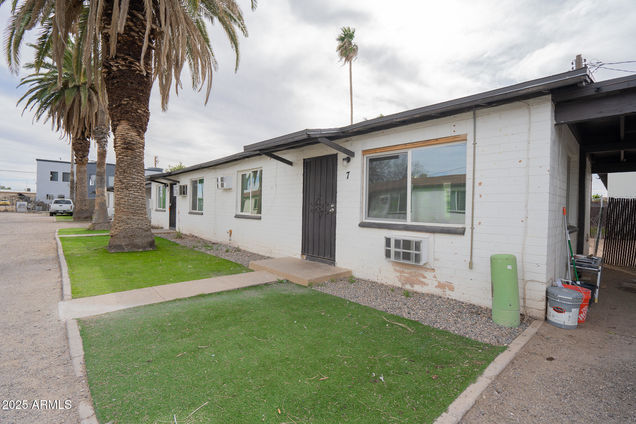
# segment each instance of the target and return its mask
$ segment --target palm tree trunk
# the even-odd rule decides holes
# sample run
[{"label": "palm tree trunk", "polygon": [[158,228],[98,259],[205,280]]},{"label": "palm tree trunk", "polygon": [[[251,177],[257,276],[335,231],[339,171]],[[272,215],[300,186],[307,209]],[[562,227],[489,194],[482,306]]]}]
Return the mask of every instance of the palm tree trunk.
[{"label": "palm tree trunk", "polygon": [[353,62],[349,61],[349,70],[350,90],[350,123],[353,124],[353,109],[352,90],[352,63]]},{"label": "palm tree trunk", "polygon": [[92,222],[88,229],[97,230],[110,230],[110,221],[108,215],[106,203],[106,159],[109,128],[107,111],[101,107],[97,113],[97,121],[94,130],[93,137],[96,142],[98,150],[97,153],[96,176],[96,188],[95,203]]},{"label": "palm tree trunk", "polygon": [[75,203],[75,169],[74,171],[75,165],[75,158],[72,143],[71,141],[71,152],[70,165],[69,188],[69,196],[71,200]]},{"label": "palm tree trunk", "polygon": [[76,159],[76,187],[75,194],[76,200],[73,215],[73,220],[86,220],[91,218],[91,212],[88,206],[87,183],[87,172],[86,168],[90,146],[90,142],[88,138],[84,137],[78,137],[73,139],[73,148]]},{"label": "palm tree trunk", "polygon": [[[152,250],[156,247],[146,210],[144,163],[145,134],[149,118],[149,102],[152,85],[151,48],[147,50],[143,70],[140,64],[140,60],[145,29],[144,10],[144,1],[130,2],[125,30],[117,36],[116,53],[113,57],[108,54],[108,47],[110,43],[110,20],[104,19],[103,40],[104,51],[102,69],[108,100],[108,108],[114,140],[116,163],[114,190],[115,215],[111,228],[108,250],[112,252]],[[111,16],[114,0],[107,0],[105,4],[104,16]],[[151,46],[154,37],[151,33]]]}]

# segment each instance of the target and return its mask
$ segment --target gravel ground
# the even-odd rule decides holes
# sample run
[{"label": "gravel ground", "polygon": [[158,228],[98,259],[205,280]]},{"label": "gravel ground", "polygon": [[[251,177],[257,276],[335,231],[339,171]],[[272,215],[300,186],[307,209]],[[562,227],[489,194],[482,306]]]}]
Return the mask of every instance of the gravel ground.
[{"label": "gravel ground", "polygon": [[334,295],[390,313],[420,322],[426,325],[441,329],[479,341],[495,345],[506,345],[510,343],[533,321],[529,318],[523,318],[521,325],[517,328],[509,328],[500,326],[494,323],[491,318],[491,311],[486,308],[438,296],[413,292],[406,292],[400,288],[361,279],[357,279],[352,283],[347,279],[343,279],[312,286],[317,290]]},{"label": "gravel ground", "polygon": [[[77,226],[73,223],[55,223],[54,218],[44,214],[4,213],[0,214],[0,263],[0,326],[1,330],[0,357],[0,402],[0,423],[80,423],[78,408],[80,401],[91,401],[85,380],[74,376],[67,340],[65,324],[57,319],[57,304],[61,299],[61,281],[54,235],[56,229]],[[19,401],[21,407],[26,400],[27,408],[17,409],[14,401]],[[49,401],[39,408],[34,407],[34,401],[41,405],[40,400]],[[71,401],[71,409],[65,409],[65,400]]]},{"label": "gravel ground", "polygon": [[248,267],[250,262],[262,259],[268,259],[268,257],[234,247],[226,244],[213,242],[191,235],[179,234],[175,232],[162,232],[155,234],[161,237],[202,252],[226,259],[242,265]]}]

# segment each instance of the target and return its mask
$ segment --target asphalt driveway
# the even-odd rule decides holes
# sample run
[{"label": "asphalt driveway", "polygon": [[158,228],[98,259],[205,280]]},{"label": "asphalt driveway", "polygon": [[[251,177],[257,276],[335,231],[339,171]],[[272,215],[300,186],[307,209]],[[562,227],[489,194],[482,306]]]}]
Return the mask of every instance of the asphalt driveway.
[{"label": "asphalt driveway", "polygon": [[89,399],[86,382],[75,376],[71,362],[64,323],[57,319],[57,305],[61,298],[61,281],[54,235],[57,228],[71,226],[75,224],[55,223],[53,217],[41,214],[0,213],[0,327],[1,331],[0,356],[0,423],[76,423],[80,421],[77,408],[81,402]]}]

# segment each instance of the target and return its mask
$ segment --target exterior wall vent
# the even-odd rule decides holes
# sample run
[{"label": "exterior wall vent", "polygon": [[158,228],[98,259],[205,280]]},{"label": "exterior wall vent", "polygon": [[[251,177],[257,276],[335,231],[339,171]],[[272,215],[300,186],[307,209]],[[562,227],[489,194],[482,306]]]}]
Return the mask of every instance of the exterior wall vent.
[{"label": "exterior wall vent", "polygon": [[188,186],[185,184],[178,186],[178,190],[179,196],[187,196],[187,192]]},{"label": "exterior wall vent", "polygon": [[385,239],[385,243],[384,247],[385,251],[385,258],[393,261],[418,265],[421,265],[428,262],[428,238],[391,237],[387,236]]},{"label": "exterior wall vent", "polygon": [[228,190],[232,188],[232,181],[231,177],[227,176],[219,176],[221,177],[217,177],[217,188],[219,189]]}]

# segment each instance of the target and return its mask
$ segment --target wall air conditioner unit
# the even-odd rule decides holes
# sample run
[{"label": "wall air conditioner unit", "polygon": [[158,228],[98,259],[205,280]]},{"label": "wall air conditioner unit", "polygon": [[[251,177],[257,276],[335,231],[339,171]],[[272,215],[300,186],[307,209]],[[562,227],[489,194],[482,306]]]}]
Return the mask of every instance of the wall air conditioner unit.
[{"label": "wall air conditioner unit", "polygon": [[217,188],[219,189],[228,190],[232,188],[232,180],[230,176],[219,176],[221,177],[217,177]]},{"label": "wall air conditioner unit", "polygon": [[388,236],[385,239],[385,243],[384,247],[385,251],[385,258],[393,261],[418,265],[425,264],[428,260],[428,237],[416,238],[412,238],[397,236],[392,237]]},{"label": "wall air conditioner unit", "polygon": [[178,185],[178,190],[179,196],[187,196],[187,193],[188,185],[185,184],[181,185],[182,184]]}]

